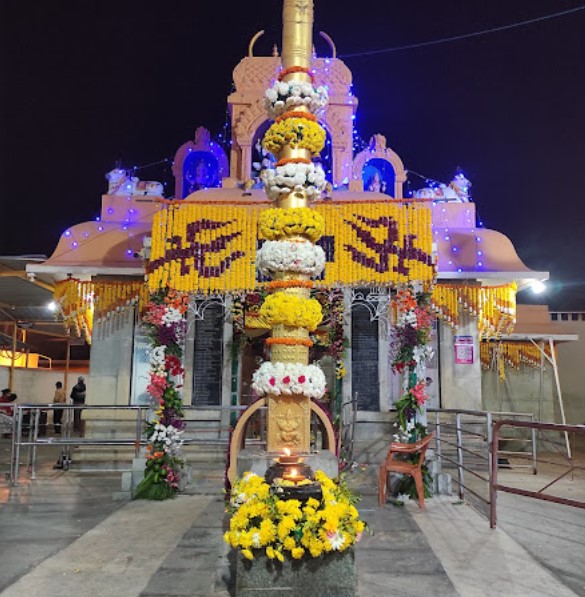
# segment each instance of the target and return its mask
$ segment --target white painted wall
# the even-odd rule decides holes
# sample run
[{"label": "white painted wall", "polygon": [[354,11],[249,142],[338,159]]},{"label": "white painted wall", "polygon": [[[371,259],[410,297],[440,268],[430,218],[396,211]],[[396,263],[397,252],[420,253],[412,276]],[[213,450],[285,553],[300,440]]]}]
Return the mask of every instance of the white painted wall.
[{"label": "white painted wall", "polygon": [[[460,317],[460,324],[457,330],[454,330],[443,322],[439,322],[439,344],[441,399],[441,407],[447,409],[481,410],[482,406],[481,391],[481,371],[479,355],[479,340],[477,326],[477,320],[463,313]],[[474,363],[470,364],[455,364],[454,345],[456,335],[471,336],[473,340]]]}]

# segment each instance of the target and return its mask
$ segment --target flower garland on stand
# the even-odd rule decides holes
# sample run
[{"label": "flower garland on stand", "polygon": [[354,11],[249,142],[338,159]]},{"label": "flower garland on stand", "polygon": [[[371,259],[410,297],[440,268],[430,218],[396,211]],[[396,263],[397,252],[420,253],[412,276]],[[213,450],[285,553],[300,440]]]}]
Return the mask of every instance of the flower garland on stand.
[{"label": "flower garland on stand", "polygon": [[[391,366],[395,372],[402,374],[402,385],[403,395],[395,404],[398,419],[397,424],[399,431],[394,437],[395,441],[403,443],[413,443],[429,434],[420,417],[424,412],[424,405],[428,397],[425,391],[427,384],[425,373],[426,362],[432,355],[432,350],[429,344],[434,319],[429,292],[415,292],[411,286],[398,291],[392,302],[392,307],[395,320],[394,335],[394,354]],[[412,497],[417,497],[413,479],[408,476],[403,476],[399,488],[399,493],[406,494]],[[423,464],[423,479],[425,487],[425,496],[429,498],[431,477]]]},{"label": "flower garland on stand", "polygon": [[186,331],[186,321],[184,315],[188,306],[188,295],[172,292],[160,291],[152,294],[143,321],[151,341],[150,366],[150,382],[147,389],[151,397],[151,407],[146,432],[148,440],[145,476],[138,486],[134,495],[135,499],[163,500],[175,496],[178,491],[181,478],[181,470],[184,463],[181,457],[182,440],[181,435],[184,428],[182,396],[180,392],[185,371],[182,366],[183,344]]}]

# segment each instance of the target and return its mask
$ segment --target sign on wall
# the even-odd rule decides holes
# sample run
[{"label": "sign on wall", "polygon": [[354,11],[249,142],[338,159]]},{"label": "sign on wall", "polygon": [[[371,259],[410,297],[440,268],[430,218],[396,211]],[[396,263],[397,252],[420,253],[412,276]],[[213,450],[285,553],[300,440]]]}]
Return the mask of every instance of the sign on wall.
[{"label": "sign on wall", "polygon": [[457,335],[454,338],[454,360],[455,364],[474,364],[474,341],[473,336]]}]

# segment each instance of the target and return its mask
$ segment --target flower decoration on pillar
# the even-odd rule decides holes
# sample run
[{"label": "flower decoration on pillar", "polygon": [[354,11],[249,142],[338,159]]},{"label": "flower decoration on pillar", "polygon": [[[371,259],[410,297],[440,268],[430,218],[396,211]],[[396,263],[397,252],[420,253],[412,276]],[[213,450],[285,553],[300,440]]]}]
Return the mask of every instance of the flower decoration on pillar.
[{"label": "flower decoration on pillar", "polygon": [[175,495],[179,489],[182,467],[184,463],[181,457],[182,440],[181,435],[184,428],[182,395],[181,391],[184,375],[182,363],[184,336],[186,332],[186,321],[184,315],[188,306],[188,296],[174,291],[159,291],[151,295],[143,320],[151,342],[150,361],[150,381],[147,390],[151,397],[146,433],[148,438],[145,477],[137,487],[134,498],[141,499],[163,500]]},{"label": "flower decoration on pillar", "polygon": [[425,374],[426,362],[432,355],[432,350],[429,344],[434,319],[430,299],[430,292],[415,292],[410,286],[398,291],[392,302],[392,308],[395,319],[392,368],[396,372],[402,374],[402,385],[403,395],[395,404],[401,433],[400,439],[413,442],[427,435],[426,426],[417,419],[417,414],[422,414],[427,397],[425,391],[427,384]]}]

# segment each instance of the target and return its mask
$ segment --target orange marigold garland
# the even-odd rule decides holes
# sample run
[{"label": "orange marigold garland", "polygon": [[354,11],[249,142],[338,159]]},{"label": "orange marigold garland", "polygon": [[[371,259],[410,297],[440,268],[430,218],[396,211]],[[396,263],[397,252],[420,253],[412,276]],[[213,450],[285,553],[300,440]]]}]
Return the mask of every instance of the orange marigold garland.
[{"label": "orange marigold garland", "polygon": [[278,280],[269,282],[267,285],[268,290],[273,290],[285,288],[307,288],[312,289],[314,286],[314,282],[310,280]]},{"label": "orange marigold garland", "polygon": [[310,164],[312,163],[310,159],[301,157],[296,157],[298,158],[284,158],[280,160],[276,163],[276,167],[283,166],[289,164],[297,164],[299,163]]},{"label": "orange marigold garland", "polygon": [[314,83],[314,75],[310,72],[309,68],[300,66],[292,66],[287,68],[280,71],[277,77],[277,80],[280,81],[286,76],[290,74],[297,73],[302,73],[307,74],[311,78],[311,82]]},{"label": "orange marigold garland", "polygon": [[284,337],[272,337],[266,339],[266,345],[272,345],[302,346],[311,347],[313,346],[313,341],[309,339],[304,338]]},{"label": "orange marigold garland", "polygon": [[280,116],[275,119],[275,122],[280,122],[289,118],[304,118],[311,121],[316,122],[318,118],[312,114],[308,112],[294,110],[286,112]]}]

